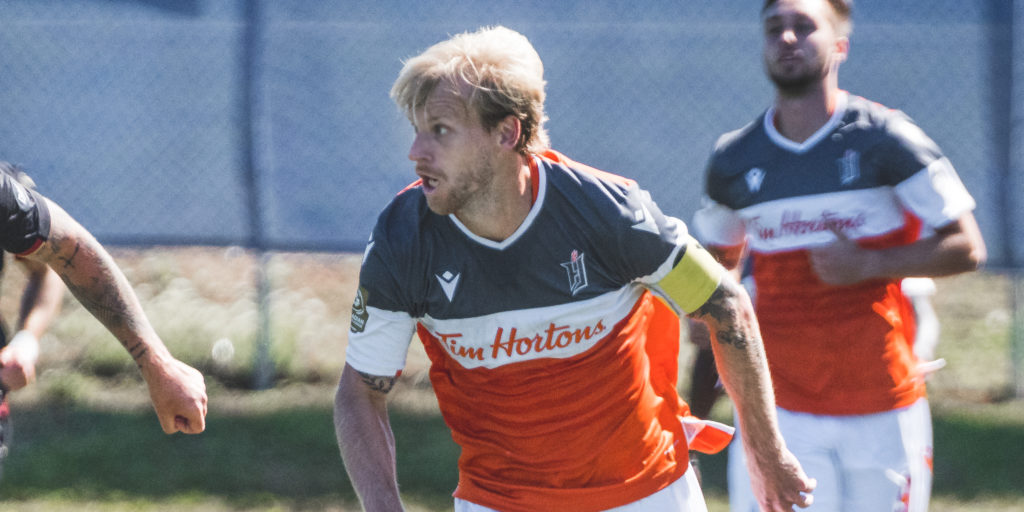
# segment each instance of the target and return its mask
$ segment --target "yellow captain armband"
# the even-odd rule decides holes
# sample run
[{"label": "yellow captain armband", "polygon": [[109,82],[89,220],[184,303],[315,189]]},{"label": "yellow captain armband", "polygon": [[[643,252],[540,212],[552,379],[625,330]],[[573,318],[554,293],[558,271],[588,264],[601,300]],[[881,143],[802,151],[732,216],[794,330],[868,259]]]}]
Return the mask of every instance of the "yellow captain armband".
[{"label": "yellow captain armband", "polygon": [[674,267],[658,284],[665,294],[680,308],[687,313],[691,313],[701,307],[711,296],[718,287],[725,270],[706,249],[693,238],[688,235],[683,256]]}]

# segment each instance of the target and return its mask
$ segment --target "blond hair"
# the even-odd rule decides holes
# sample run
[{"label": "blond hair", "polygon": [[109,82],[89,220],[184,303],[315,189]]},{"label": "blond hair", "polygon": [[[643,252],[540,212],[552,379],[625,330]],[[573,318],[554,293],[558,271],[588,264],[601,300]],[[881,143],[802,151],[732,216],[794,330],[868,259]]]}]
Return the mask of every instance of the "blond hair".
[{"label": "blond hair", "polygon": [[515,149],[521,153],[538,153],[549,148],[549,139],[542,125],[547,119],[544,113],[545,85],[540,57],[525,36],[508,28],[497,26],[459,34],[432,46],[419,55],[406,61],[390,93],[392,98],[411,120],[436,88],[443,84],[463,98],[470,109],[478,114],[483,127],[489,131],[510,114],[520,120],[521,136]]}]

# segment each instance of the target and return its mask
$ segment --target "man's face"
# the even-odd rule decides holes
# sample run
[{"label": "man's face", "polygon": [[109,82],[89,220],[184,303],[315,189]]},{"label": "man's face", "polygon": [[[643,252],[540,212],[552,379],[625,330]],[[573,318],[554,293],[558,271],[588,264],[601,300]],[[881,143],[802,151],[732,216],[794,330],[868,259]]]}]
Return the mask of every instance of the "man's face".
[{"label": "man's face", "polygon": [[767,74],[783,95],[798,95],[826,77],[833,65],[838,63],[846,55],[840,55],[837,43],[840,39],[834,25],[834,14],[825,0],[780,0],[763,13],[764,59]]},{"label": "man's face", "polygon": [[494,177],[494,155],[499,149],[497,136],[485,130],[476,114],[470,110],[464,99],[443,85],[439,85],[429,96],[423,107],[416,110],[413,123],[416,135],[408,156],[416,163],[415,172],[423,180],[422,188],[430,209],[439,215],[456,214],[489,199],[490,186]]}]

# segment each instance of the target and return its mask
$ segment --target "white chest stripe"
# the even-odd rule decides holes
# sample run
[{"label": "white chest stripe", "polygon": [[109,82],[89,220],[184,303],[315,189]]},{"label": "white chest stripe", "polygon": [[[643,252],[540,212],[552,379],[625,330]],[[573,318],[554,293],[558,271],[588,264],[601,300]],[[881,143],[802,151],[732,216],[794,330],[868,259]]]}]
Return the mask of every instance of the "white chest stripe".
[{"label": "white chest stripe", "polygon": [[964,186],[948,159],[943,158],[933,162],[927,167],[896,186],[895,191],[905,205],[918,216],[922,218],[927,226],[937,228],[959,218],[966,213],[972,211],[976,205],[974,200]]},{"label": "white chest stripe", "polygon": [[509,364],[545,358],[567,358],[586,352],[610,333],[614,326],[627,317],[644,289],[640,286],[630,285],[616,291],[588,300],[547,307],[505,312],[473,318],[440,320],[426,316],[420,323],[436,338],[447,353],[463,366],[470,369],[483,367],[494,368]]},{"label": "white chest stripe", "polygon": [[790,198],[762,203],[743,209],[739,213],[744,222],[751,249],[763,252],[772,252],[794,250],[823,245],[836,240],[832,230],[836,228],[852,239],[881,235],[902,227],[904,220],[901,208],[892,189],[888,187],[876,188]]}]

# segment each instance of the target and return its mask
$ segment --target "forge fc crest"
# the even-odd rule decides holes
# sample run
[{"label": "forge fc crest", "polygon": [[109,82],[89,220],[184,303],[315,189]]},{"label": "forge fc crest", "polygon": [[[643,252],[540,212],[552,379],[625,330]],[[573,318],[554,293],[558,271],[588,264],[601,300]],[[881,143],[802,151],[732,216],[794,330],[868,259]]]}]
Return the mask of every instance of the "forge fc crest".
[{"label": "forge fc crest", "polygon": [[574,249],[569,262],[561,263],[561,266],[566,269],[568,277],[570,293],[574,296],[588,285],[585,263],[585,255]]}]

